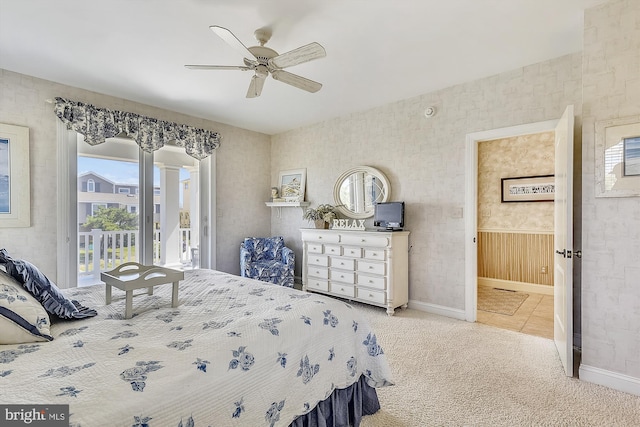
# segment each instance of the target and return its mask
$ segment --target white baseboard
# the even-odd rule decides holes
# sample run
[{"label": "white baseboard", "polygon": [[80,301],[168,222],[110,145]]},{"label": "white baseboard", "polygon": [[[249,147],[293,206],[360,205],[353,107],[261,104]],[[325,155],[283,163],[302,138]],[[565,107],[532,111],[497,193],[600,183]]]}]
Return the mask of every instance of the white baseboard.
[{"label": "white baseboard", "polygon": [[617,390],[640,396],[640,378],[637,378],[622,374],[594,367],[587,365],[581,364],[579,368],[579,379],[584,381],[601,385]]},{"label": "white baseboard", "polygon": [[455,309],[448,307],[417,301],[409,301],[408,306],[409,308],[418,310],[430,313],[444,316],[454,318],[460,320],[465,320],[465,311],[460,309]]}]

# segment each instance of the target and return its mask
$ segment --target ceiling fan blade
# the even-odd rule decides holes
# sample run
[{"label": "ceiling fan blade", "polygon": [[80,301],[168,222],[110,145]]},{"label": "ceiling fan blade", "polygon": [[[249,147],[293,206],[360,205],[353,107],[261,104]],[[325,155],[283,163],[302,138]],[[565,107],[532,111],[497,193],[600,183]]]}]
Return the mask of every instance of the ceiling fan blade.
[{"label": "ceiling fan blade", "polygon": [[229,30],[223,27],[217,26],[210,26],[209,28],[228,44],[242,54],[244,58],[252,59],[256,59],[255,57],[241,41]]},{"label": "ceiling fan blade", "polygon": [[280,81],[298,88],[309,92],[314,93],[320,90],[322,86],[322,84],[288,72],[281,70],[274,70],[271,74],[274,79]]},{"label": "ceiling fan blade", "polygon": [[273,66],[280,69],[285,68],[313,60],[321,58],[326,56],[326,50],[319,44],[315,42],[309,44],[279,55],[269,60],[269,65]]},{"label": "ceiling fan blade", "polygon": [[246,98],[254,98],[260,96],[264,85],[265,78],[258,75],[254,75],[251,80],[249,88],[246,95]]},{"label": "ceiling fan blade", "polygon": [[242,66],[233,66],[211,65],[185,65],[186,68],[196,70],[237,70],[246,71],[251,69],[250,67]]}]

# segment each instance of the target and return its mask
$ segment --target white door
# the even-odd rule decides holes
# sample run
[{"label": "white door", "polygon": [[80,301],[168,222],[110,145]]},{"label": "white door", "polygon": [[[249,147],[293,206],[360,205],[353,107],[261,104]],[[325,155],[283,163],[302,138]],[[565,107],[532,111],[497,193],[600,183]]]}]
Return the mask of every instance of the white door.
[{"label": "white door", "polygon": [[573,105],[567,107],[555,130],[555,195],[554,220],[554,341],[567,376],[573,376],[573,294],[572,290],[573,260],[573,211],[572,207],[573,193],[573,138],[574,116]]}]

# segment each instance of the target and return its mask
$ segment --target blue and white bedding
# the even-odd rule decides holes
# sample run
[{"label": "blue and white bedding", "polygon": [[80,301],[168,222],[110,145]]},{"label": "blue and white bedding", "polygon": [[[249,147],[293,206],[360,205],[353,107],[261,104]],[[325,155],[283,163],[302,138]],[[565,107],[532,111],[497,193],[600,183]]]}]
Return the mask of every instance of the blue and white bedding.
[{"label": "blue and white bedding", "polygon": [[104,285],[65,290],[65,295],[97,310],[97,317],[54,323],[50,330],[54,341],[14,345],[0,345],[0,402],[6,404],[70,404],[70,426],[253,426],[288,426],[297,417],[310,411],[336,389],[343,389],[363,379],[371,387],[391,386],[392,381],[385,355],[367,321],[346,302],[210,270],[185,271],[185,280],[180,283],[178,308],[171,308],[171,284],[157,286],[150,297],[143,288],[133,299],[133,319],[124,320],[124,293],[114,289],[114,303],[106,306]]}]

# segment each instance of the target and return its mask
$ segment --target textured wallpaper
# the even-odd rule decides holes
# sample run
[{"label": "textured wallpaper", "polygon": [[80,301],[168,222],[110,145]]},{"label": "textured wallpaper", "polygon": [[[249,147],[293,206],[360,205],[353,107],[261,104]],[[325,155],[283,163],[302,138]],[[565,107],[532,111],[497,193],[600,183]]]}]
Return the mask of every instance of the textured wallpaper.
[{"label": "textured wallpaper", "polygon": [[539,232],[544,231],[553,232],[554,218],[554,202],[533,202],[501,203],[501,179],[511,177],[549,175],[554,173],[554,131],[535,134],[480,142],[478,146],[478,229],[484,231],[532,231]]},{"label": "textured wallpaper", "polygon": [[[406,229],[410,231],[409,276],[409,295],[411,301],[463,311],[465,300],[465,167],[466,135],[470,133],[530,123],[559,119],[568,104],[576,104],[576,114],[580,116],[582,55],[576,53],[379,107],[318,123],[272,137],[271,166],[271,183],[264,186],[264,198],[268,197],[269,187],[277,182],[278,170],[307,168],[307,200],[314,205],[333,202],[333,187],[336,180],[346,169],[360,165],[374,166],[384,172],[391,184],[391,199],[406,202]],[[302,258],[300,227],[309,227],[299,208],[283,208],[281,218],[273,212],[271,218],[272,233],[284,235],[287,242],[294,248],[298,260]],[[550,164],[549,169],[513,170],[515,176],[531,173],[552,173],[554,167]],[[437,106],[437,115],[427,119],[423,111],[430,106]]]}]

